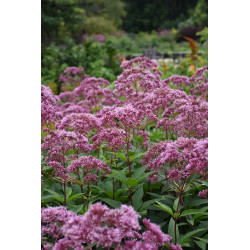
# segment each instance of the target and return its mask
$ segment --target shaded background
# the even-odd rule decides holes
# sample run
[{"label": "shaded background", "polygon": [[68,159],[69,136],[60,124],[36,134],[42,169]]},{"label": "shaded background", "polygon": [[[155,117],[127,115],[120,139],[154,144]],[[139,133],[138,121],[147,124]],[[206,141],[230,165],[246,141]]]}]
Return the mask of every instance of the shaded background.
[{"label": "shaded background", "polygon": [[[180,74],[191,75],[190,67],[204,66],[207,62],[207,51],[208,1],[204,0],[126,0],[42,0],[42,34],[42,83],[51,87],[56,94],[61,91],[59,78],[61,73],[69,66],[83,67],[86,74],[97,77],[102,77],[113,82],[121,72],[120,63],[125,60],[138,56],[147,56],[153,59],[186,57],[186,61],[181,61],[183,67],[177,67],[169,62],[161,64],[163,68],[164,77],[175,73]],[[192,55],[191,59],[187,57],[188,54]]]}]

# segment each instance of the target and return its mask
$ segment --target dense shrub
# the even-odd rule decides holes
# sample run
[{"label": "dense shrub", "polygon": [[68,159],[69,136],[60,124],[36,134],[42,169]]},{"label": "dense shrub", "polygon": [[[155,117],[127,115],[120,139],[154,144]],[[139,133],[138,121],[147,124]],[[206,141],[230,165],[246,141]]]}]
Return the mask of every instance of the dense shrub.
[{"label": "dense shrub", "polygon": [[[46,87],[42,86],[42,241],[43,249],[152,249],[175,249],[180,250],[186,247],[207,249],[208,155],[207,123],[208,119],[208,91],[207,66],[198,69],[192,77],[176,75],[161,80],[162,74],[158,69],[158,62],[145,58],[139,57],[121,64],[123,71],[112,86],[106,79],[93,77],[77,78],[77,87],[72,80],[71,88],[57,96]],[[83,68],[68,68],[64,73],[70,73],[69,81],[83,74]]]}]

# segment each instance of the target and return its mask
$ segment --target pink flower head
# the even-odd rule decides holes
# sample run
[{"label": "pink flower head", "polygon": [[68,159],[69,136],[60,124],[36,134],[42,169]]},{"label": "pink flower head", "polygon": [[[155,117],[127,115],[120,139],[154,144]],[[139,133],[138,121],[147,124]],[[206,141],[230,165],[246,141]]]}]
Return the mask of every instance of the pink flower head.
[{"label": "pink flower head", "polygon": [[[112,173],[111,172],[107,165],[107,164],[97,159],[92,156],[83,156],[78,159],[75,160],[69,165],[68,170],[71,173],[83,174],[83,183],[96,183],[98,177],[97,172],[101,172],[103,176],[106,174]],[[84,171],[82,173],[80,170],[80,169]]]}]

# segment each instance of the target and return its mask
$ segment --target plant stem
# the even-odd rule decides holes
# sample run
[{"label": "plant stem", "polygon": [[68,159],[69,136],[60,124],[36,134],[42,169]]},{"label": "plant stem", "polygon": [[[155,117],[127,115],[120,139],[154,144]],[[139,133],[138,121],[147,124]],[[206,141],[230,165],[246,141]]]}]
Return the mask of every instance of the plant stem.
[{"label": "plant stem", "polygon": [[89,190],[90,192],[89,185],[89,181],[88,183],[88,187],[87,185],[88,189],[88,194],[87,205],[87,209],[88,211],[89,199]]},{"label": "plant stem", "polygon": [[[182,189],[180,187],[180,190],[178,202],[176,210],[177,215],[179,211],[179,206],[181,198]],[[177,224],[177,218],[175,218],[175,245],[177,242],[177,236],[176,232]]]},{"label": "plant stem", "polygon": [[[83,188],[82,183],[81,183],[80,187],[81,189],[82,194],[83,192]],[[82,195],[82,201],[84,206],[85,201],[84,203],[84,199]],[[78,177],[80,181],[81,182],[81,181],[79,173],[78,172]]]},{"label": "plant stem", "polygon": [[64,181],[63,185],[64,189],[64,206],[66,206],[67,205],[66,200],[66,183]]},{"label": "plant stem", "polygon": [[129,150],[128,146],[129,148],[129,143],[127,143],[127,162],[129,169],[129,176],[131,179],[131,170],[129,158]]}]

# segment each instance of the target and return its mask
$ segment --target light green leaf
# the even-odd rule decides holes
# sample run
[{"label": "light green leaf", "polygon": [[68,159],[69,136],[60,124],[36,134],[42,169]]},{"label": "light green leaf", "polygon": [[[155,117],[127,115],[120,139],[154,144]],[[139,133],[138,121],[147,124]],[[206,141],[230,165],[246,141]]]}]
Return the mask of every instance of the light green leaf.
[{"label": "light green leaf", "polygon": [[66,187],[66,201],[68,199],[72,192],[72,189],[70,187]]},{"label": "light green leaf", "polygon": [[[175,242],[175,222],[173,218],[174,217],[171,217],[168,228],[168,234],[172,237],[172,241]],[[179,238],[179,231],[177,223],[176,226],[176,235],[177,239],[176,242]]]},{"label": "light green leaf", "polygon": [[126,161],[127,161],[127,157],[124,155],[119,153],[109,152],[109,153],[117,156]]},{"label": "light green leaf", "polygon": [[135,159],[144,155],[146,153],[140,153],[136,154],[130,157],[129,160],[131,162]]},{"label": "light green leaf", "polygon": [[208,228],[204,228],[202,229],[198,229],[190,232],[186,234],[181,237],[179,242],[180,242],[181,245],[187,241],[194,235],[200,232],[206,231],[207,229]]},{"label": "light green leaf", "polygon": [[203,212],[201,210],[197,209],[188,209],[190,210],[186,210],[183,212],[182,213],[180,216],[181,217],[194,214],[203,214]]},{"label": "light green leaf", "polygon": [[127,178],[127,182],[126,182],[129,187],[132,188],[136,186],[139,182],[139,181],[133,178]]},{"label": "light green leaf", "polygon": [[72,200],[78,198],[80,197],[78,196],[83,196],[84,199],[87,199],[87,197],[83,195],[85,193],[79,193],[77,194],[76,194],[72,196],[67,199],[67,203]]},{"label": "light green leaf", "polygon": [[158,203],[158,205],[153,205],[160,208],[166,211],[172,215],[173,217],[173,212],[171,208],[168,206],[159,202],[156,200],[156,203]]}]

